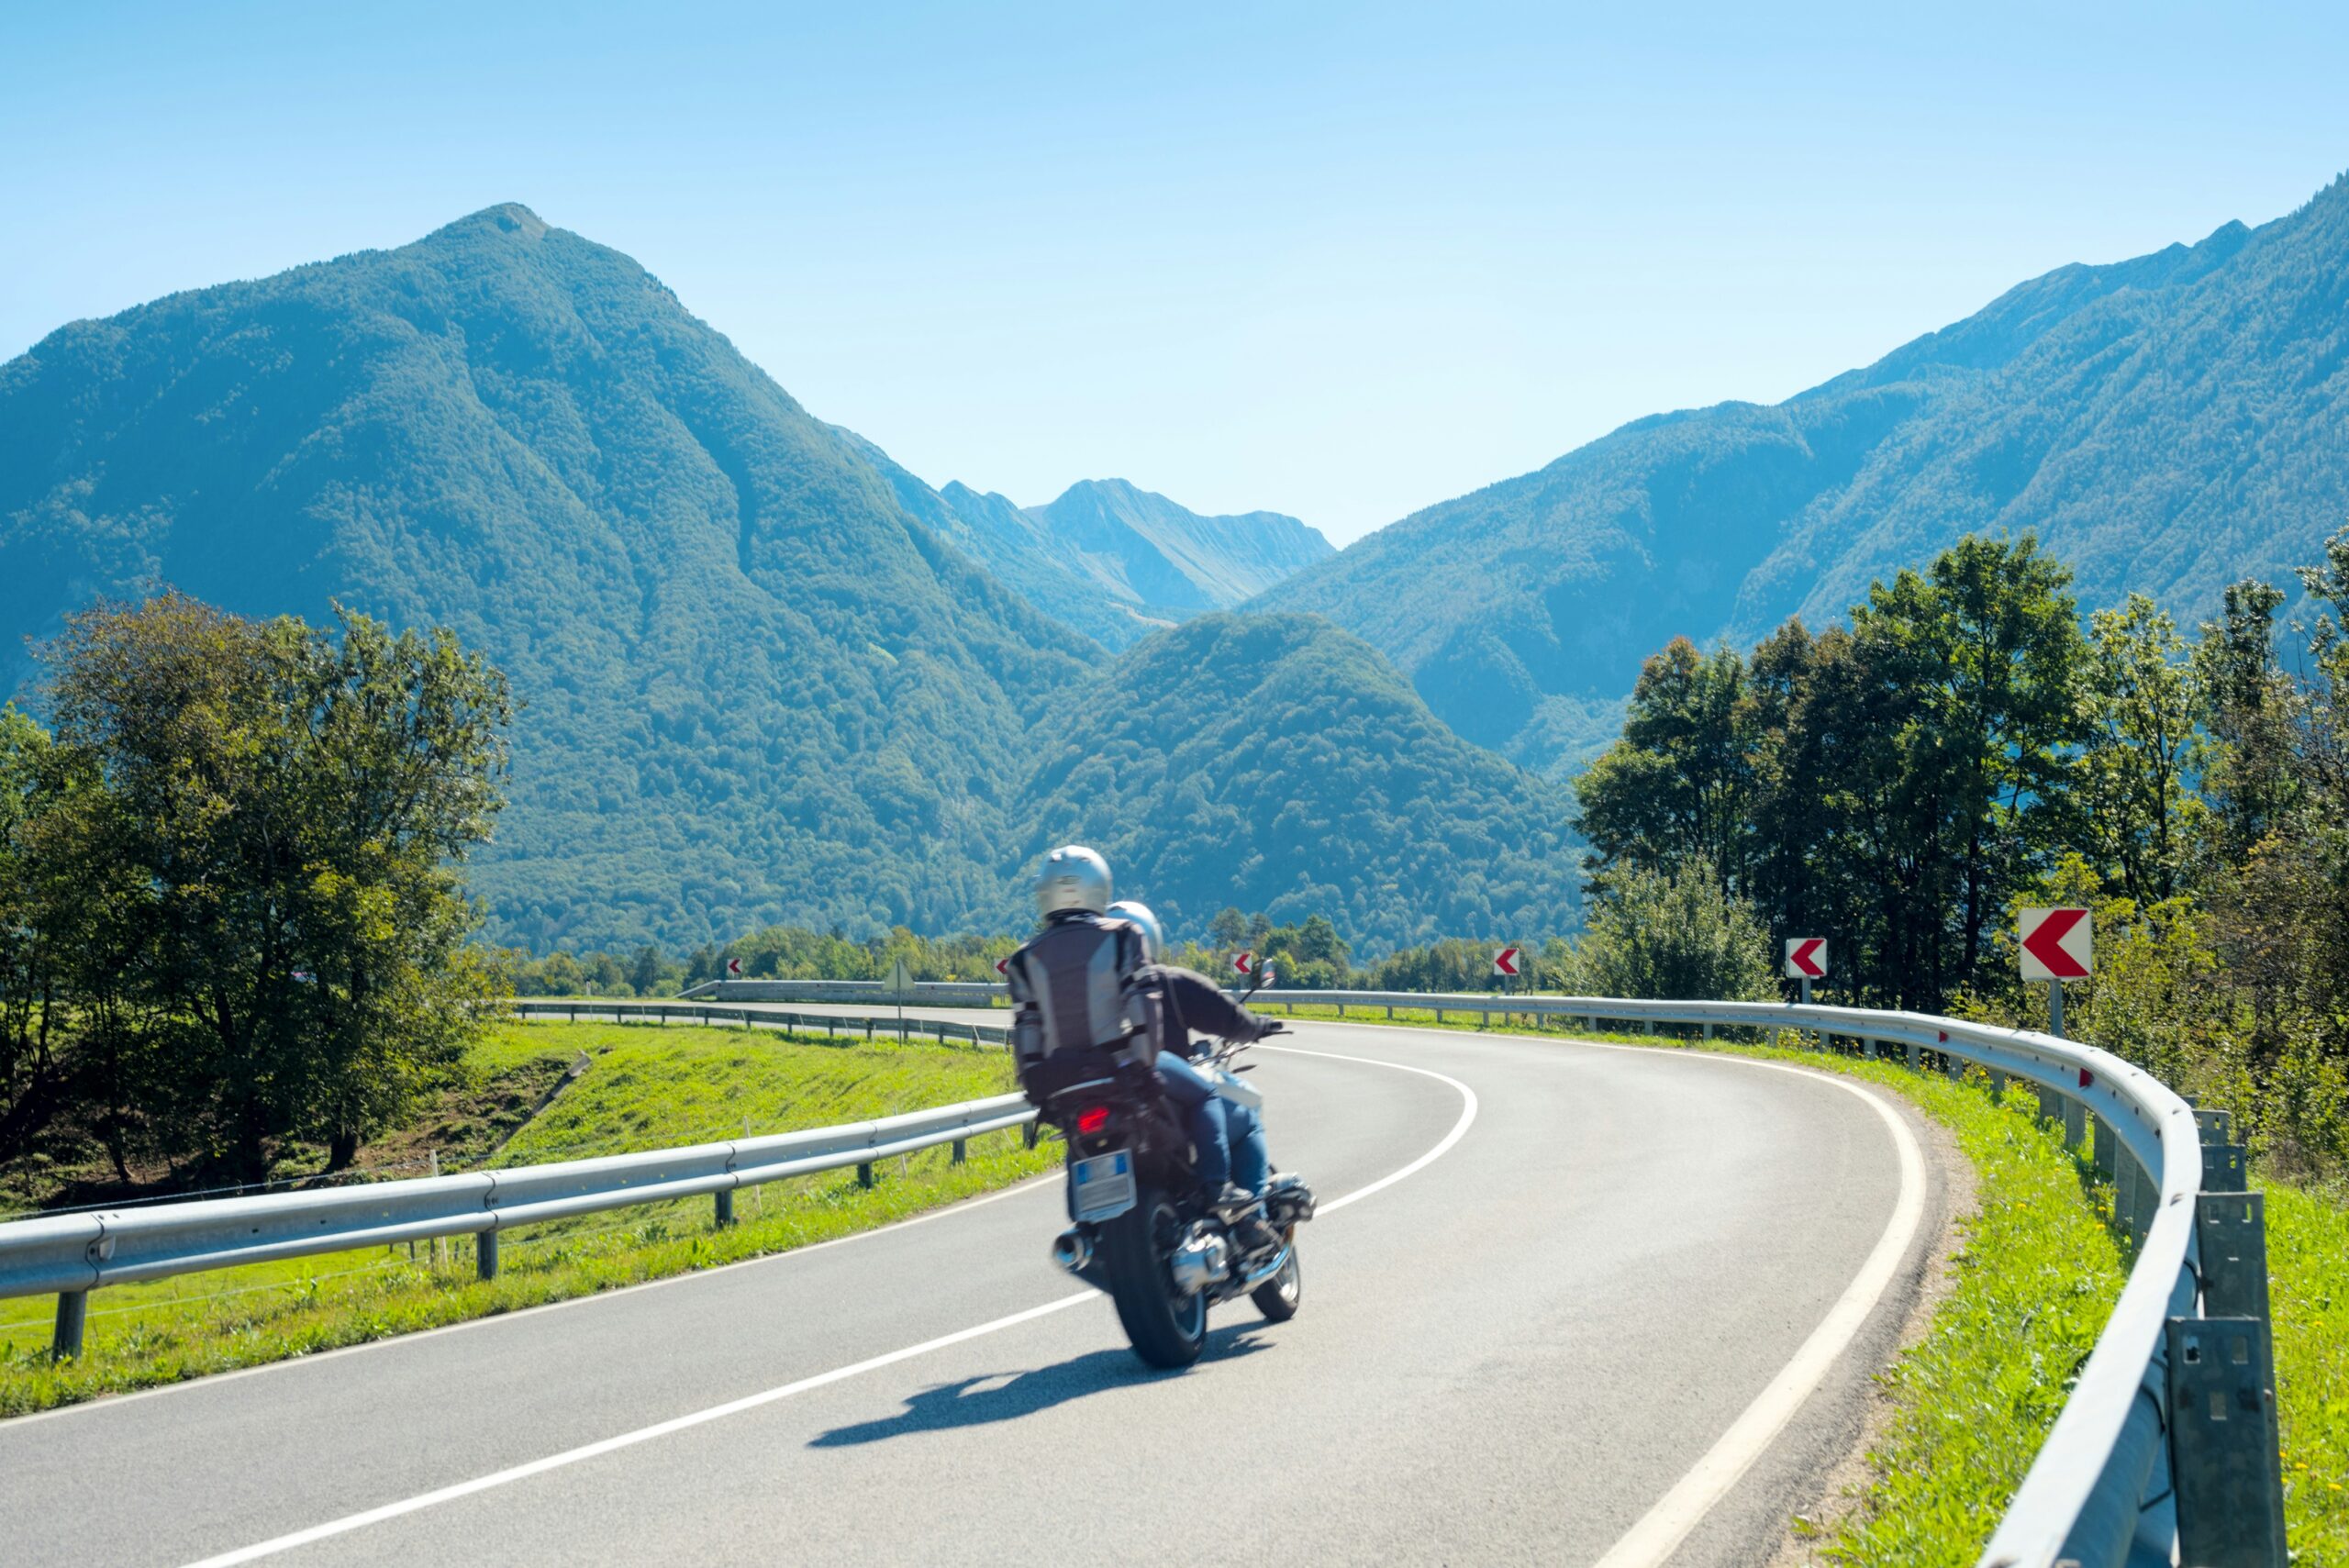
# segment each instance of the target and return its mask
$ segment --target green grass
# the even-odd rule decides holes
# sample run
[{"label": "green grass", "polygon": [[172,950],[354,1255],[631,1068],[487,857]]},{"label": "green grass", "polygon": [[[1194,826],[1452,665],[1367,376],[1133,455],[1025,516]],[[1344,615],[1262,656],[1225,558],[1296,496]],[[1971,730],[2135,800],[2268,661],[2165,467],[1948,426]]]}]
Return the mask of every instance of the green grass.
[{"label": "green grass", "polygon": [[2264,1186],[2286,1496],[2288,1540],[2298,1562],[2308,1565],[2349,1563],[2349,1210],[2311,1194],[2268,1183]]},{"label": "green grass", "polygon": [[[1977,1212],[1962,1222],[1953,1290],[1939,1305],[1926,1333],[1882,1377],[1894,1409],[1869,1457],[1872,1481],[1853,1509],[1831,1524],[1797,1520],[1817,1561],[1856,1568],[1970,1566],[2029,1466],[2117,1297],[2130,1259],[2109,1227],[2111,1191],[2064,1149],[2059,1129],[2036,1127],[2034,1094],[2018,1085],[1998,1103],[1979,1070],[1961,1084],[1883,1062],[1722,1042],[1705,1048],[1795,1062],[1859,1076],[1902,1093],[1948,1129],[1978,1173]],[[2272,1306],[2289,1540],[2300,1564],[2349,1564],[2349,1210],[2321,1196],[2266,1183]],[[1396,1024],[1561,1038],[1561,1031],[1450,1016],[1440,1026],[1430,1010],[1398,1010]],[[1572,1037],[1668,1048],[1703,1044],[1665,1034],[1592,1035],[1575,1029]],[[1384,1011],[1353,1007],[1350,1019],[1385,1022]],[[1298,1018],[1336,1018],[1334,1008],[1297,1008]]]},{"label": "green grass", "polygon": [[[971,1140],[968,1162],[956,1167],[943,1148],[882,1163],[874,1189],[860,1188],[852,1171],[799,1178],[738,1192],[734,1227],[715,1231],[709,1198],[648,1205],[506,1232],[497,1281],[476,1280],[471,1240],[457,1240],[436,1263],[431,1244],[339,1253],[106,1289],[92,1296],[83,1358],[59,1367],[48,1362],[53,1297],[0,1301],[0,1416],[13,1415],[505,1312],[833,1239],[1018,1181],[1057,1162],[1056,1142],[1029,1151],[1017,1129]],[[508,1026],[484,1041],[470,1059],[487,1083],[536,1061],[588,1056],[589,1069],[488,1161],[494,1166],[596,1155],[695,1141],[852,1121],[1008,1092],[1014,1084],[1002,1053],[920,1043],[829,1044],[761,1030],[566,1024]]]}]

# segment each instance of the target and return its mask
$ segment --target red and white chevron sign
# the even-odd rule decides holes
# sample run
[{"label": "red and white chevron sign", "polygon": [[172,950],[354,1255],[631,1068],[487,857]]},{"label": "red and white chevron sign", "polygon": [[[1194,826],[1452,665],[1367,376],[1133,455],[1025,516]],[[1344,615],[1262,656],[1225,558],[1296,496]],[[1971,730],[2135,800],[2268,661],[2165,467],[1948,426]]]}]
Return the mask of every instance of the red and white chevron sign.
[{"label": "red and white chevron sign", "polygon": [[1493,973],[1498,976],[1516,977],[1520,974],[1520,961],[1521,950],[1517,946],[1501,947],[1495,954],[1492,962]]},{"label": "red and white chevron sign", "polygon": [[2021,973],[2025,981],[2065,981],[2087,978],[2093,969],[2092,920],[2085,908],[2053,907],[2022,909],[2019,926]]},{"label": "red and white chevron sign", "polygon": [[995,961],[994,966],[997,973],[1008,978],[1008,956]]},{"label": "red and white chevron sign", "polygon": [[729,979],[740,979],[742,973],[742,965],[740,957],[728,958],[726,964],[726,972]]},{"label": "red and white chevron sign", "polygon": [[1827,973],[1827,945],[1824,938],[1807,937],[1787,939],[1785,944],[1785,973],[1788,977],[1816,979],[1824,977]]},{"label": "red and white chevron sign", "polygon": [[1232,967],[1236,973],[1245,976],[1252,973],[1253,955],[1252,951],[1242,951],[1235,955],[1232,961]]}]

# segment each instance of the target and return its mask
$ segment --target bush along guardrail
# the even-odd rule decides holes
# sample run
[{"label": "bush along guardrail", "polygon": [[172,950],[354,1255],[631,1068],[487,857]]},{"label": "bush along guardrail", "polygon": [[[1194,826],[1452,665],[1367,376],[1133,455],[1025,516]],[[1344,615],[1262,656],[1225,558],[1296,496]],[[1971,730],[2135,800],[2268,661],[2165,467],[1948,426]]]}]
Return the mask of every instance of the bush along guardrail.
[{"label": "bush along guardrail", "polygon": [[[1479,995],[1294,991],[1256,995],[1257,1009],[1417,1010],[1583,1025],[1596,1033],[1605,1022],[1794,1034],[1822,1048],[1900,1054],[1911,1068],[1961,1074],[1967,1064],[2037,1087],[2043,1119],[2062,1115],[2070,1148],[2092,1141],[2095,1164],[2115,1185],[2115,1217],[2139,1246],[2127,1284],[2038,1455],[1979,1561],[1982,1568],[2282,1568],[2286,1565],[2262,1195],[2246,1190],[2244,1153],[2221,1113],[2197,1110],[2143,1071],[2101,1050],[2046,1035],[1922,1015],[1813,1006]],[[1021,1125],[1035,1136],[1034,1114],[1016,1094],[868,1123],[726,1143],[452,1176],[41,1218],[0,1225],[0,1296],[58,1294],[57,1353],[77,1354],[88,1291],[106,1284],[434,1236],[475,1234],[480,1273],[494,1278],[501,1228],[710,1192],[724,1225],[737,1187],[854,1164],[869,1185],[875,1159]],[[919,1034],[1000,1046],[1006,1030],[969,1023],[794,1014],[762,1006],[585,1000],[518,1003],[522,1018],[607,1018]]]}]

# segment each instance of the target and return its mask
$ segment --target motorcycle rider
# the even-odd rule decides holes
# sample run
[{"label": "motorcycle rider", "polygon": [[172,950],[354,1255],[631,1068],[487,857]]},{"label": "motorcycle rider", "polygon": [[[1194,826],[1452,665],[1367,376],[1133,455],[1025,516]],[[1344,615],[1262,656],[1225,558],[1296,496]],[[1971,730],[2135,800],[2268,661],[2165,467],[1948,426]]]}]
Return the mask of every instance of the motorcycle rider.
[{"label": "motorcycle rider", "polygon": [[1190,1026],[1230,1039],[1254,1040],[1267,1028],[1195,972],[1156,964],[1156,920],[1149,928],[1109,913],[1111,881],[1107,861],[1088,848],[1070,844],[1047,855],[1034,887],[1043,929],[1013,954],[1005,970],[1014,1007],[1014,1049],[1023,1084],[1037,1104],[1066,1084],[1059,1081],[1082,1060],[1082,1053],[1061,1054],[1069,1045],[1107,1048],[1139,1069],[1154,1064],[1170,1100],[1183,1113],[1204,1190],[1252,1250],[1272,1235],[1252,1214],[1269,1168],[1261,1131],[1251,1111],[1241,1123],[1241,1148],[1254,1186],[1243,1188],[1231,1181],[1232,1123],[1210,1082],[1192,1064],[1187,1053]]},{"label": "motorcycle rider", "polygon": [[1197,1174],[1215,1208],[1241,1229],[1241,1241],[1251,1249],[1276,1244],[1278,1237],[1253,1214],[1270,1173],[1269,1150],[1256,1108],[1219,1094],[1212,1079],[1195,1063],[1193,1031],[1220,1039],[1252,1042],[1268,1032],[1268,1025],[1235,1002],[1206,976],[1189,969],[1159,962],[1163,950],[1163,929],[1154,913],[1136,900],[1112,903],[1106,912],[1140,929],[1146,963],[1138,975],[1143,984],[1158,986],[1163,998],[1157,1072],[1170,1097],[1183,1111],[1197,1157]]}]

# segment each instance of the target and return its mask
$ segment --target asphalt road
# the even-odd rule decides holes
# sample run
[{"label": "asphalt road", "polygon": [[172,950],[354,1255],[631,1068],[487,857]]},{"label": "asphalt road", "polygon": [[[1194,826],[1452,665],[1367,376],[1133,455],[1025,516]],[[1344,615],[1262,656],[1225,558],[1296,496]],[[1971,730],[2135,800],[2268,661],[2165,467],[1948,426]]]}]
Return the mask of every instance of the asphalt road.
[{"label": "asphalt road", "polygon": [[28,1564],[351,1563],[1099,1562],[1759,1563],[1856,1436],[1870,1375],[1887,1357],[1939,1220],[1941,1177],[1888,1101],[1822,1075],[1700,1055],[1362,1026],[1305,1024],[1260,1070],[1275,1160],[1311,1177],[1328,1209],[1304,1234],[1305,1307],[1291,1324],[1266,1326],[1245,1302],[1218,1310],[1206,1360],[1184,1374],[1148,1373],[1127,1351],[1110,1307],[1050,1265],[1045,1247],[1063,1222],[1058,1184],[1041,1181],[861,1238],[599,1297],[0,1425],[0,1561]]}]

